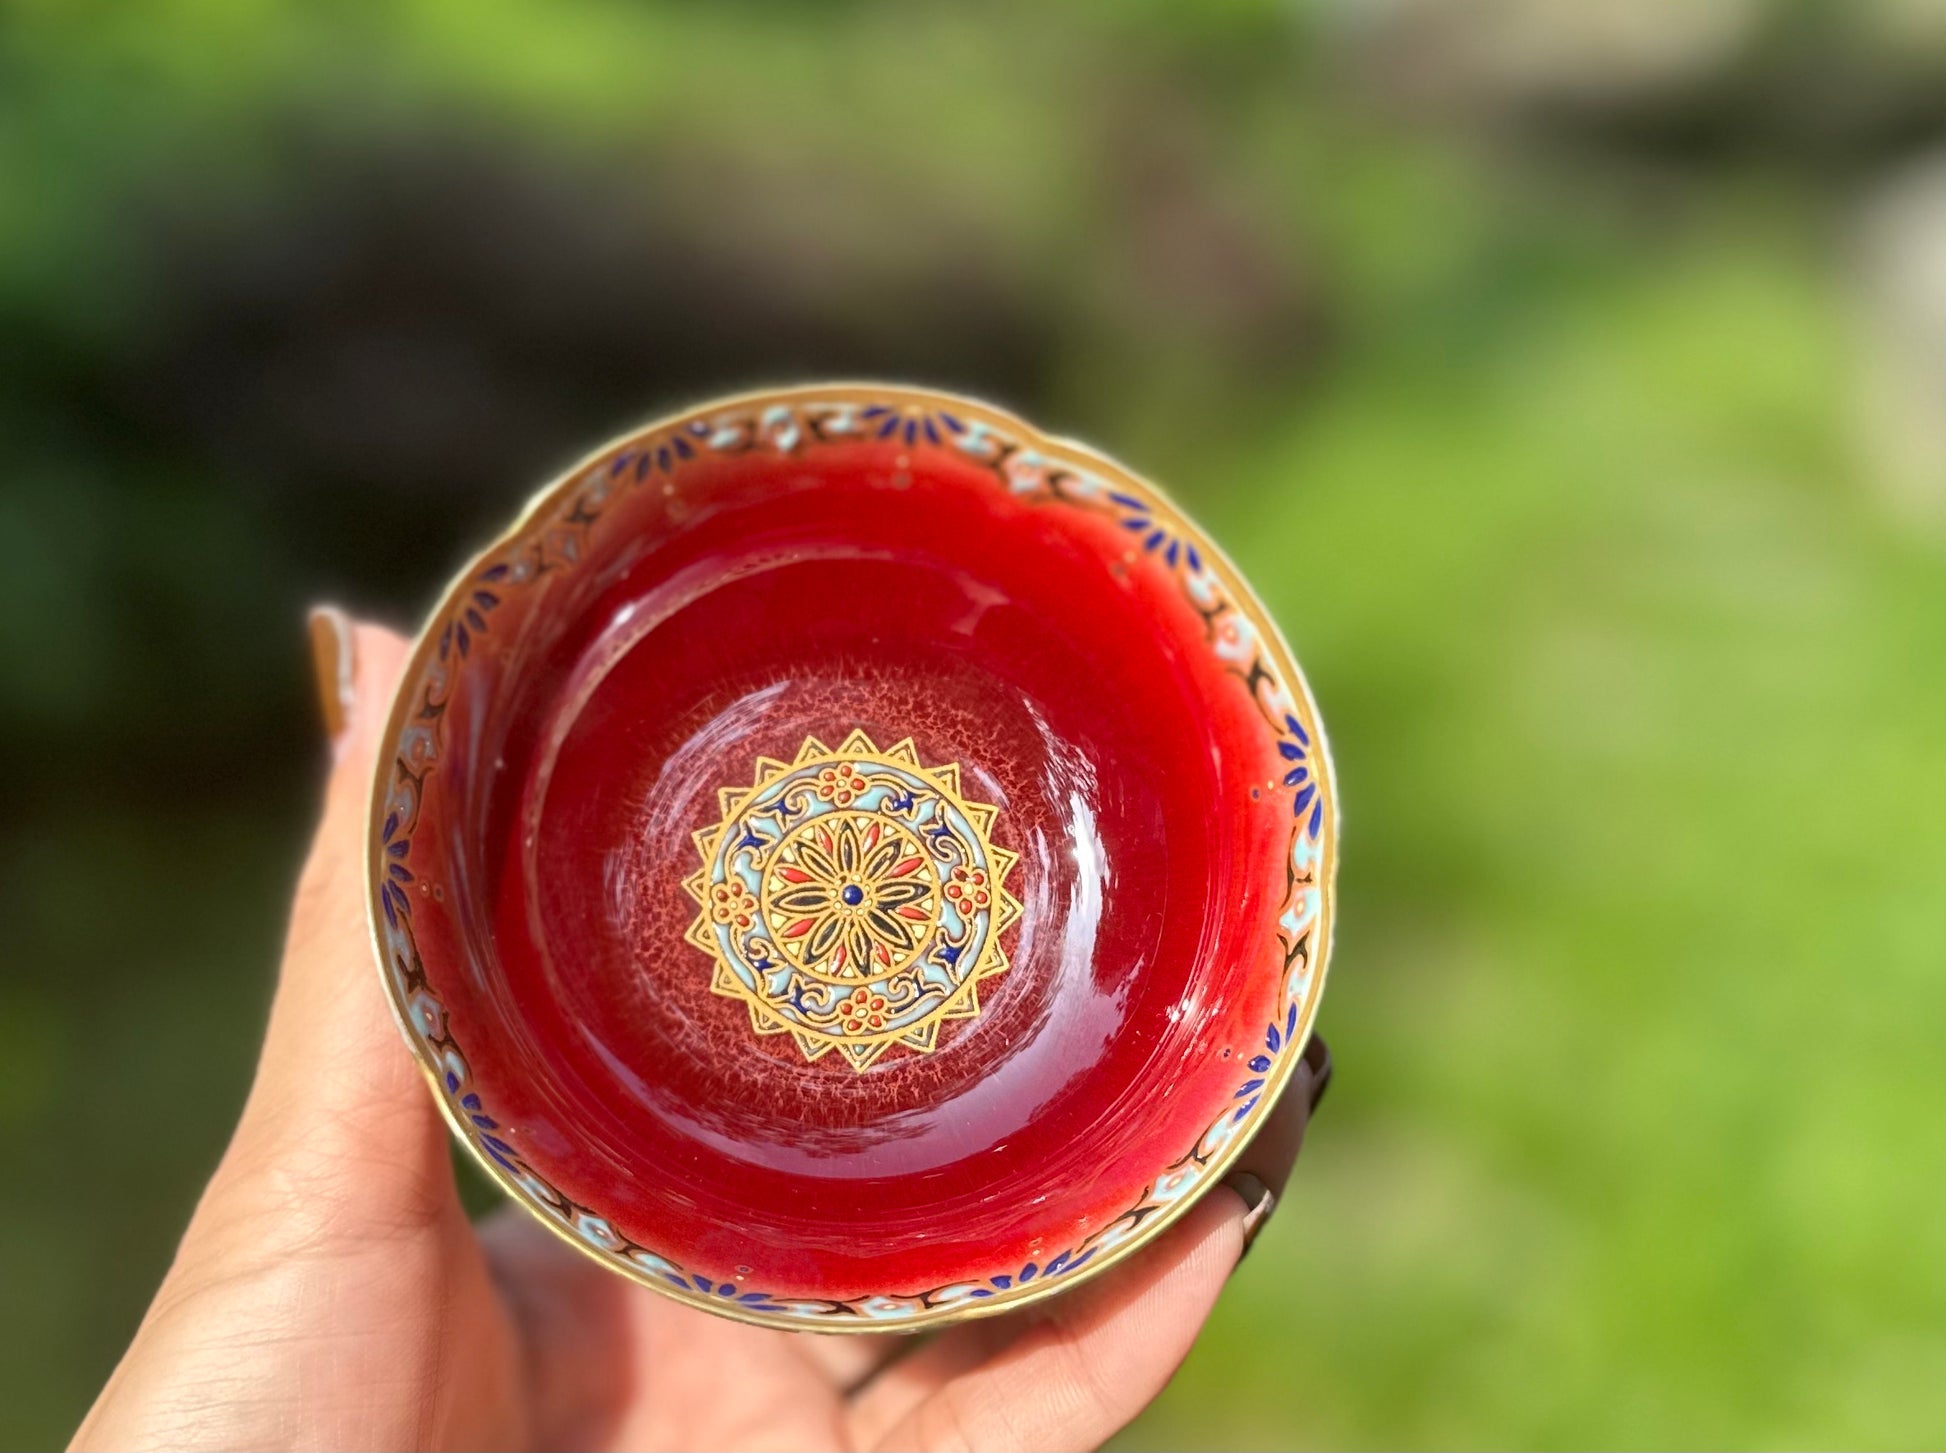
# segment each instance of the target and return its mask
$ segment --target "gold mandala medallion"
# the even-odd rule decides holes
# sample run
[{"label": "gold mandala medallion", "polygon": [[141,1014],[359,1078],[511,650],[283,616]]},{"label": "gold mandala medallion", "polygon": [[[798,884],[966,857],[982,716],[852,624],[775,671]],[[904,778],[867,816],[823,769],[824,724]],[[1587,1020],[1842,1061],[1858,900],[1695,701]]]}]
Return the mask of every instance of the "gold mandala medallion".
[{"label": "gold mandala medallion", "polygon": [[864,731],[853,731],[835,751],[808,737],[791,763],[758,757],[752,786],[719,789],[720,822],[693,835],[703,866],[683,884],[701,910],[684,936],[713,960],[712,992],[745,1002],[756,1033],[789,1034],[810,1061],[834,1049],[856,1070],[864,1070],[895,1044],[923,1054],[935,1048],[941,1023],[979,1014],[978,983],[1008,969],[1001,937],[1021,910],[1003,883],[1018,856],[989,840],[998,809],[963,798],[957,764],[923,767],[909,738],[881,751]]}]

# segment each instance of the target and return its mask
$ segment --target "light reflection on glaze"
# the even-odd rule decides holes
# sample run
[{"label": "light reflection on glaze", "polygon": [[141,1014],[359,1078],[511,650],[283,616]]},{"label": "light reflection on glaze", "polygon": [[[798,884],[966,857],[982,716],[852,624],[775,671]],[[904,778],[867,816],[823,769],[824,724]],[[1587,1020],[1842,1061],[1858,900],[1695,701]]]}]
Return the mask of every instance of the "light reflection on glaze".
[{"label": "light reflection on glaze", "polygon": [[[1192,943],[1215,898],[1205,814],[1213,768],[1173,652],[1137,680],[1103,633],[1126,628],[1118,608],[1073,643],[1036,592],[1067,589],[1076,563],[1066,554],[1029,564],[1014,538],[987,574],[921,551],[857,548],[820,533],[834,514],[820,505],[797,532],[742,528],[723,510],[718,548],[677,561],[641,551],[628,570],[608,570],[613,609],[586,606],[587,630],[571,652],[557,650],[512,803],[500,920],[474,942],[526,953],[505,1003],[499,1052],[530,1090],[520,1123],[535,1137],[573,1136],[575,1160],[666,1205],[773,1242],[847,1257],[950,1223],[970,1247],[1009,1234],[1023,1207],[1094,1184],[1117,1156],[1148,1165],[1156,1104],[1171,1102],[1188,1043],[1158,1032],[1185,946],[1164,951],[1168,923]],[[679,937],[694,911],[679,883],[692,866],[691,832],[721,818],[714,786],[748,777],[757,754],[786,757],[809,735],[838,741],[854,726],[886,741],[913,734],[924,759],[958,761],[979,798],[1000,808],[1025,912],[979,1019],[955,1022],[934,1054],[838,1075],[797,1055],[753,1059],[747,1022],[711,1027],[710,1015],[744,1013],[729,1001],[692,1002],[708,975]],[[885,604],[885,626],[858,608],[832,628],[822,608],[833,596]],[[929,535],[958,540],[958,522]]]},{"label": "light reflection on glaze", "polygon": [[[1112,854],[1098,827],[1099,776],[1088,757],[1053,728],[1038,704],[994,678],[992,710],[1016,712],[1029,723],[1042,760],[1036,789],[1053,809],[1059,831],[1037,831],[1021,845],[1020,892],[1026,907],[1014,956],[1018,964],[1044,966],[1038,975],[1019,975],[1020,990],[1032,994],[1032,1015],[1003,1048],[987,1043],[967,1074],[921,1108],[893,1109],[861,1124],[818,1127],[791,1116],[755,1115],[734,1100],[700,1104],[672,1095],[584,1021],[574,1027],[609,1081],[585,1090],[613,1113],[615,1095],[623,1095],[676,1131],[756,1168],[825,1179],[856,1179],[924,1173],[1002,1145],[1088,1070],[1126,1012],[1125,982],[1141,961],[1117,963],[1111,976],[1096,959],[1105,894],[1113,881]],[[854,559],[841,550],[798,550],[774,552],[734,569],[693,567],[628,605],[584,654],[537,756],[525,805],[528,884],[539,883],[538,843],[551,783],[581,713],[632,651],[685,609],[709,609],[708,595],[812,559]],[[814,672],[801,679],[772,682],[728,701],[672,750],[637,795],[638,841],[684,841],[693,823],[714,815],[713,783],[724,763],[755,755],[749,745],[775,720],[780,705],[816,686]],[[602,900],[613,935],[625,938],[644,869],[626,843],[611,847],[601,862]],[[963,570],[936,571],[967,604],[950,622],[953,634],[969,637],[1011,598]],[[575,966],[556,962],[542,921],[548,906],[532,895],[526,911],[534,943],[546,957],[548,980],[562,997],[575,993]],[[771,1073],[800,1076],[812,1095],[826,1091],[826,1066],[774,1064]],[[975,757],[964,766],[1005,813],[1005,786]],[[627,1152],[614,1145],[601,1147],[603,1160],[625,1166]],[[952,1032],[973,1038],[986,1027],[977,1020]],[[995,982],[995,998],[1013,992],[1005,976]],[[1098,1143],[1074,1148],[1077,1158],[1099,1153]],[[643,965],[646,981],[669,966]]]}]

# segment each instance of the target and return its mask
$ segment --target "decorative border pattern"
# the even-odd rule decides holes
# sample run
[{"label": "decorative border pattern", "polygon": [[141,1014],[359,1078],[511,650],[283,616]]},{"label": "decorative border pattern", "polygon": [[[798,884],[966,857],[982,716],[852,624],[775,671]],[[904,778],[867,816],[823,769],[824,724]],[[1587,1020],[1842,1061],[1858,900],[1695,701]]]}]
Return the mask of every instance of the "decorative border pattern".
[{"label": "decorative border pattern", "polygon": [[[905,1329],[1016,1307],[1107,1267],[1165,1228],[1220,1176],[1267,1114],[1298,1060],[1321,994],[1329,951],[1337,824],[1330,765],[1314,707],[1286,644],[1246,583],[1160,490],[1079,445],[1044,438],[1020,421],[975,401],[888,385],[801,388],[721,401],[655,424],[596,454],[537,497],[509,533],[476,559],[451,586],[418,640],[390,717],[373,791],[368,860],[368,915],[389,998],[451,1125],[489,1173],[561,1236],[615,1269],[683,1301],[742,1320],[795,1330],[874,1331]],[[1293,821],[1278,931],[1282,968],[1280,1012],[1264,1029],[1262,1049],[1244,1064],[1230,1105],[1124,1212],[1084,1240],[1048,1259],[971,1281],[914,1292],[891,1291],[850,1300],[788,1299],[740,1282],[715,1282],[620,1234],[597,1210],[567,1197],[523,1159],[482,1100],[419,954],[413,923],[411,851],[425,785],[441,759],[443,715],[455,679],[507,592],[581,563],[589,531],[619,494],[674,475],[702,454],[797,453],[825,444],[875,439],[951,449],[988,470],[998,485],[1035,503],[1083,508],[1115,519],[1177,584],[1204,624],[1207,643],[1277,737]]]}]

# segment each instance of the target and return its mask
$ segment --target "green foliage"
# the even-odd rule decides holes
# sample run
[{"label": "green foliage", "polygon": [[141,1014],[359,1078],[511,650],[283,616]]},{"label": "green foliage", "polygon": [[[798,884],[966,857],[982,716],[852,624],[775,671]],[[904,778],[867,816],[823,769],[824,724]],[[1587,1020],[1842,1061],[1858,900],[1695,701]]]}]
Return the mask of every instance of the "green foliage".
[{"label": "green foliage", "polygon": [[[1493,126],[1380,104],[1339,30],[1260,3],[999,8],[558,3],[175,4],[15,6],[0,27],[0,538],[0,736],[16,801],[0,827],[0,1444],[61,1441],[131,1331],[242,1095],[314,776],[298,606],[316,592],[412,616],[463,550],[558,459],[676,396],[798,372],[910,373],[999,395],[1169,481],[1233,553],[1287,627],[1331,725],[1345,804],[1343,924],[1322,1022],[1340,1069],[1290,1195],[1177,1382],[1123,1445],[1904,1445],[1938,1438],[1946,1373],[1946,1146],[1939,1133],[1946,876],[1946,583],[1939,526],[1900,506],[1859,439],[1854,329],[1838,232],[1854,179],[1771,147],[1683,146],[1633,128]],[[409,355],[435,371],[404,407],[446,422],[424,444],[363,393],[315,429],[301,407],[319,385]],[[608,246],[625,296],[575,314],[572,273]],[[441,266],[344,282],[400,235]],[[433,313],[428,279],[469,266],[486,281]],[[496,444],[432,478],[466,430]]]}]

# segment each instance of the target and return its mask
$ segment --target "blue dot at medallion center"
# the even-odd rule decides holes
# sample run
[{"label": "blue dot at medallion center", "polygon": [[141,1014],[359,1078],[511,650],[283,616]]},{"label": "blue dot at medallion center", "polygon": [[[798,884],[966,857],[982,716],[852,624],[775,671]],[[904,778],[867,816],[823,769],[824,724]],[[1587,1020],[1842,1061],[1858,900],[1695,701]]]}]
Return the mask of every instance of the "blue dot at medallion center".
[{"label": "blue dot at medallion center", "polygon": [[864,895],[862,889],[854,884],[848,884],[841,891],[841,898],[846,905],[856,907],[863,901]]}]

